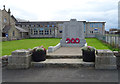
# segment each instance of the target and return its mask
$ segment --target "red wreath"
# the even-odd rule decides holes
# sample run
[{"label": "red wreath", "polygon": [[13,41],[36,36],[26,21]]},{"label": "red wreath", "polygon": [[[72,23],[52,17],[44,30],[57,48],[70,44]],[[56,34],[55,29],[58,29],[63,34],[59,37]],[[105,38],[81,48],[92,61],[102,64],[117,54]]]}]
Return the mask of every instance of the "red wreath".
[{"label": "red wreath", "polygon": [[76,41],[73,37],[71,40],[71,43],[76,43]]},{"label": "red wreath", "polygon": [[67,44],[71,42],[72,41],[68,38],[66,39],[67,43]]},{"label": "red wreath", "polygon": [[76,43],[80,43],[80,39],[78,38],[76,38]]}]

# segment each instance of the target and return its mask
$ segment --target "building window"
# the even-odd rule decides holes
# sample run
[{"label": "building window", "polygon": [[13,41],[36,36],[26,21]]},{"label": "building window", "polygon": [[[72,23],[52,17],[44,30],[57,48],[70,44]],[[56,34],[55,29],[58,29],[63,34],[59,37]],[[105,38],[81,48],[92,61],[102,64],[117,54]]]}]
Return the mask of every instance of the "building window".
[{"label": "building window", "polygon": [[40,27],[39,23],[38,26],[39,27]]},{"label": "building window", "polygon": [[4,23],[8,22],[7,21],[6,17],[5,19],[4,17]]},{"label": "building window", "polygon": [[52,27],[52,25],[49,26]]},{"label": "building window", "polygon": [[90,22],[90,27],[92,27],[92,24]]},{"label": "building window", "polygon": [[49,34],[49,30],[47,28],[45,31],[45,35],[48,35]]},{"label": "building window", "polygon": [[39,30],[39,34],[42,35],[43,35],[43,30],[45,29],[41,28]]},{"label": "building window", "polygon": [[96,22],[95,27],[98,27],[98,23],[97,24]]},{"label": "building window", "polygon": [[54,27],[54,25],[51,26]]},{"label": "building window", "polygon": [[31,25],[31,27],[35,27],[35,25]]},{"label": "building window", "polygon": [[31,36],[33,34],[33,30],[31,28]]},{"label": "building window", "polygon": [[43,35],[43,30],[39,30],[39,34],[42,35]]},{"label": "building window", "polygon": [[13,36],[15,36],[15,31],[13,31]]},{"label": "building window", "polygon": [[49,25],[46,26],[49,27]]},{"label": "building window", "polygon": [[94,28],[95,24],[96,23],[92,23],[91,27],[92,25],[92,28]]},{"label": "building window", "polygon": [[59,33],[62,33],[62,30],[60,30]]},{"label": "building window", "polygon": [[43,27],[43,25],[40,25],[40,27]]},{"label": "building window", "polygon": [[90,31],[90,33],[93,33],[93,31]]},{"label": "building window", "polygon": [[2,33],[2,37],[6,37],[6,34],[4,33]]},{"label": "building window", "polygon": [[104,24],[100,23],[99,26],[101,28],[104,26],[102,25]]},{"label": "building window", "polygon": [[92,33],[94,32],[92,31],[91,31]]},{"label": "building window", "polygon": [[38,30],[36,29],[34,29],[34,35],[37,35],[38,34]]}]

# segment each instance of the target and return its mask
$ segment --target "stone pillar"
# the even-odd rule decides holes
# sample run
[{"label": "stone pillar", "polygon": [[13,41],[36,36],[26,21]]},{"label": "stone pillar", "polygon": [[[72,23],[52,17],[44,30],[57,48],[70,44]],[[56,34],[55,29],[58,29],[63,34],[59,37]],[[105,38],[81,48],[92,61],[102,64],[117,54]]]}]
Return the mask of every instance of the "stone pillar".
[{"label": "stone pillar", "polygon": [[13,51],[11,56],[9,56],[8,60],[8,64],[7,68],[10,69],[26,69],[30,67],[31,63],[31,54],[29,50],[26,50],[22,49],[24,50],[19,50]]},{"label": "stone pillar", "polygon": [[114,56],[113,52],[110,50],[97,50],[95,61],[95,69],[117,69],[116,60],[116,56]]}]

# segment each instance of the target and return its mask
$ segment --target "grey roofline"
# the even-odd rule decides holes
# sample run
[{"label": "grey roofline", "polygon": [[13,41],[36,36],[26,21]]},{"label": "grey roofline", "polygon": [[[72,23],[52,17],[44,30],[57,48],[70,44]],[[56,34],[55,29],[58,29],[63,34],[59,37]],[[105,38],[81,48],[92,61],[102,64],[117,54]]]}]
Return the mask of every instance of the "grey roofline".
[{"label": "grey roofline", "polygon": [[[27,21],[23,22],[17,22],[20,23],[37,23],[42,22],[40,23],[49,22],[62,22],[60,23],[65,22],[70,22],[68,21]],[[77,21],[80,22],[87,22],[85,21]]]},{"label": "grey roofline", "polygon": [[[45,23],[54,22],[52,23],[57,22],[55,23],[59,22],[58,23],[68,22],[70,21],[27,21],[23,22],[16,22],[19,23]],[[88,21],[90,22],[84,21],[79,21],[77,22],[81,22],[92,23],[106,23],[106,22],[94,21]]]},{"label": "grey roofline", "polygon": [[17,26],[14,27],[21,32],[28,32],[28,31],[24,29]]}]

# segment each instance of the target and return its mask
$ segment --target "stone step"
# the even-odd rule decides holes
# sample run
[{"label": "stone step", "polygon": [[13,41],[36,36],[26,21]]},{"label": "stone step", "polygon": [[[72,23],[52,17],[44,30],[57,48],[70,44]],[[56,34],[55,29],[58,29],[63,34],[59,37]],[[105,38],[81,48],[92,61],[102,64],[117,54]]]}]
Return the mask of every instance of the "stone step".
[{"label": "stone step", "polygon": [[83,57],[80,55],[47,55],[46,58],[49,59],[81,59]]},{"label": "stone step", "polygon": [[32,67],[68,67],[73,68],[86,67],[94,67],[95,66],[94,62],[83,62],[83,60],[81,59],[46,59],[46,61],[38,62],[32,62],[31,66],[32,64]]}]

